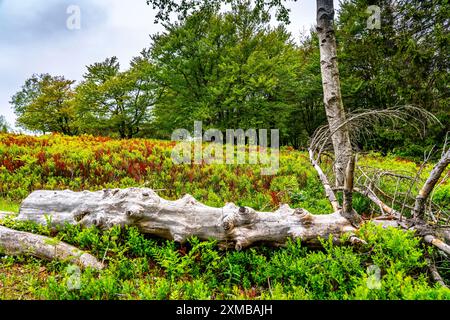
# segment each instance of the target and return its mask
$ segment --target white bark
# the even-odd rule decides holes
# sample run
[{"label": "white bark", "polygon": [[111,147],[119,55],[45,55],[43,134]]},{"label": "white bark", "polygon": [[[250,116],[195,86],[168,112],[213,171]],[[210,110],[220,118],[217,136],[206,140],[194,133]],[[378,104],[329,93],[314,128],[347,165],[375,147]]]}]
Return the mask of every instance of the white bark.
[{"label": "white bark", "polygon": [[[16,219],[46,225],[50,222],[52,225],[77,224],[84,226],[96,226],[102,229],[107,229],[115,225],[137,227],[140,232],[183,243],[189,238],[194,236],[202,240],[215,239],[220,247],[234,247],[238,250],[248,246],[263,243],[275,246],[283,246],[288,239],[299,239],[308,246],[320,246],[319,238],[327,238],[331,235],[335,243],[339,243],[341,236],[346,233],[350,234],[349,243],[365,243],[360,239],[356,238],[354,234],[359,224],[342,215],[340,210],[331,214],[313,215],[303,209],[293,209],[284,204],[274,212],[260,212],[247,207],[239,207],[229,202],[222,208],[209,207],[197,201],[189,194],[176,201],[166,200],[158,196],[153,190],[145,188],[130,188],[128,189],[111,189],[93,192],[53,191],[35,191],[23,201],[19,214]],[[424,240],[450,255],[450,247],[431,233],[425,228]],[[386,226],[399,226],[408,230],[412,224],[402,223],[393,217],[394,220],[387,220],[380,217],[373,222]]]},{"label": "white bark", "polygon": [[29,255],[48,260],[60,260],[70,262],[78,265],[81,267],[89,267],[97,269],[102,269],[103,265],[93,256],[61,241],[47,237],[26,232],[17,231],[1,226],[0,227],[0,252],[9,255]]},{"label": "white bark", "polygon": [[425,210],[425,203],[436,184],[444,171],[450,163],[450,149],[445,153],[434,167],[426,181],[416,197],[413,213],[414,217],[419,219],[423,219],[424,214]]},{"label": "white bark", "polygon": [[328,179],[317,162],[314,158],[313,150],[309,149],[309,158],[311,163],[317,172],[323,186],[325,190],[325,193],[327,197],[335,212],[339,210],[340,210],[340,206],[335,194],[330,184]]},{"label": "white bark", "polygon": [[100,228],[109,228],[114,225],[129,226],[136,226],[141,232],[183,243],[190,237],[195,236],[201,239],[216,239],[219,245],[227,247],[234,246],[238,249],[262,242],[277,246],[284,245],[288,238],[299,238],[310,246],[319,244],[318,237],[327,238],[331,234],[337,243],[343,233],[356,231],[354,227],[338,213],[319,215],[313,215],[302,209],[293,209],[286,205],[281,206],[276,212],[259,212],[247,207],[238,207],[230,202],[222,208],[209,207],[197,201],[190,194],[176,201],[165,200],[159,197],[153,190],[144,188],[129,188],[98,191],[94,192],[50,191],[36,191],[23,201],[18,219],[32,221],[45,225],[50,219],[52,224],[61,225],[66,223],[87,226],[95,225]]},{"label": "white bark", "polygon": [[447,244],[443,241],[439,239],[432,235],[427,235],[424,237],[424,241],[428,243],[433,245],[447,254],[450,254],[450,245]]},{"label": "white bark", "polygon": [[333,25],[334,11],[333,0],[317,0],[317,31],[320,43],[320,59],[325,108],[333,145],[335,160],[334,169],[336,177],[336,187],[340,187],[344,185],[344,180],[345,170],[352,154],[352,149],[349,132],[346,124],[346,118],[342,100],[337,59],[337,48]]}]

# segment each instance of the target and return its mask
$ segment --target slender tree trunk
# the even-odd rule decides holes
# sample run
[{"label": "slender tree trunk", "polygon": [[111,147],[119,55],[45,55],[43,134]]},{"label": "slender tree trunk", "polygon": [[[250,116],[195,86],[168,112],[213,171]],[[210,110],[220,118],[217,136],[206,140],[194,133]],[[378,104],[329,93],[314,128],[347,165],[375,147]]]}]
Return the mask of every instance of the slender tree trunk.
[{"label": "slender tree trunk", "polygon": [[312,150],[310,148],[309,152],[309,156],[311,163],[316,170],[318,174],[318,176],[324,188],[325,192],[326,195],[332,207],[335,212],[340,210],[341,208],[332,187],[329,182],[327,176],[326,176],[317,162],[314,158],[314,155]]},{"label": "slender tree trunk", "polygon": [[355,155],[351,155],[348,163],[346,168],[344,181],[343,196],[343,203],[342,207],[341,214],[351,222],[355,227],[360,225],[362,221],[361,217],[358,214],[353,208],[353,201],[354,183],[354,179],[355,161],[356,163]]},{"label": "slender tree trunk", "polygon": [[434,167],[426,181],[416,197],[413,212],[414,218],[419,219],[423,219],[425,212],[425,205],[426,201],[434,188],[440,177],[444,171],[450,163],[450,149],[445,152],[445,153]]},{"label": "slender tree trunk", "polygon": [[340,87],[339,73],[337,61],[337,48],[333,24],[334,12],[333,0],[317,0],[317,28],[320,44],[320,55],[321,69],[325,108],[330,130],[332,134],[332,141],[334,149],[335,159],[334,169],[336,177],[336,186],[341,188],[344,184],[345,171],[352,154],[352,149],[348,130],[347,126],[340,127],[346,120],[342,99]]},{"label": "slender tree trunk", "polygon": [[346,169],[345,176],[344,186],[343,197],[343,204],[342,209],[345,214],[351,213],[353,209],[352,204],[352,199],[354,184],[354,177],[355,161],[355,157],[351,156]]}]

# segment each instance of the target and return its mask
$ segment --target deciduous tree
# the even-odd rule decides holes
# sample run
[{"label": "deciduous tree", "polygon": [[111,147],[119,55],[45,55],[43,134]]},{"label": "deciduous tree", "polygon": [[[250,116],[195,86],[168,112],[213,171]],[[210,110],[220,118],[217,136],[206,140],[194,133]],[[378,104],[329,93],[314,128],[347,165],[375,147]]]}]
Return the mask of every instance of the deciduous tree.
[{"label": "deciduous tree", "polygon": [[102,62],[87,66],[88,71],[84,76],[84,81],[77,87],[76,104],[78,117],[82,131],[100,135],[110,134],[123,138],[132,138],[139,134],[141,130],[147,126],[151,120],[150,113],[154,98],[154,89],[152,77],[152,67],[144,53],[140,57],[134,58],[129,70],[121,72],[119,63],[116,57],[109,58]]},{"label": "deciduous tree", "polygon": [[52,76],[48,74],[41,74],[39,75],[34,75],[26,81],[21,90],[13,96],[10,103],[13,105],[14,111],[17,116],[17,124],[24,129],[32,131],[38,131],[43,133],[50,132],[58,132],[69,135],[77,134],[77,128],[75,118],[75,111],[73,103],[74,92],[73,87],[74,81],[65,79],[63,76]]}]

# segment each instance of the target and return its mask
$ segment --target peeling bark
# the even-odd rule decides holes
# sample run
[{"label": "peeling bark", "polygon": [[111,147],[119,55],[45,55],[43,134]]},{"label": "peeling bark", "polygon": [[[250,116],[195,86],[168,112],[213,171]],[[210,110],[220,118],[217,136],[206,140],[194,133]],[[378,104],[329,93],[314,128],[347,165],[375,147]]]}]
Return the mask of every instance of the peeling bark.
[{"label": "peeling bark", "polygon": [[83,268],[88,267],[96,269],[102,269],[103,265],[93,256],[63,242],[47,237],[31,233],[13,230],[2,226],[0,226],[0,252],[9,255],[29,255],[48,260],[58,260],[65,261],[76,264]]},{"label": "peeling bark", "polygon": [[327,238],[331,234],[336,242],[346,232],[354,233],[355,229],[340,213],[313,215],[302,209],[293,209],[285,204],[274,212],[259,212],[247,207],[239,207],[229,202],[222,208],[209,207],[197,201],[189,194],[176,201],[166,200],[158,196],[153,190],[144,188],[129,188],[98,191],[94,192],[50,191],[36,191],[23,201],[17,220],[33,221],[45,225],[50,220],[53,225],[78,224],[85,226],[94,225],[105,230],[115,225],[138,227],[140,232],[183,243],[190,237],[195,236],[202,240],[215,239],[220,246],[239,249],[258,243],[265,243],[276,246],[283,246],[288,238],[295,239],[299,238],[308,245],[319,245],[318,237]]},{"label": "peeling bark", "polygon": [[333,24],[334,12],[333,0],[317,0],[317,31],[320,43],[320,58],[322,81],[324,96],[324,101],[327,118],[331,134],[335,158],[334,170],[336,177],[336,187],[344,186],[344,180],[345,170],[352,154],[352,149],[349,132],[346,124],[346,118],[342,100],[337,59],[337,48]]}]

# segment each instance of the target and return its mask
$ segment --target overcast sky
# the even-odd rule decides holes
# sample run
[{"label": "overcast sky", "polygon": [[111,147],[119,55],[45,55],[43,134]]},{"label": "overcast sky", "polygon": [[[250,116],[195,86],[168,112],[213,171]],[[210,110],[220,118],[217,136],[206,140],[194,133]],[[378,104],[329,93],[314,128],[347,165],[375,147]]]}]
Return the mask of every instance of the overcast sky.
[{"label": "overcast sky", "polygon": [[[67,78],[79,81],[86,70],[85,66],[112,56],[117,56],[121,63],[122,68],[127,68],[132,57],[138,55],[141,50],[150,44],[149,35],[161,31],[163,27],[154,24],[155,11],[142,0],[0,0],[0,115],[4,115],[10,124],[14,125],[15,117],[9,103],[11,96],[19,90],[27,78],[36,73],[49,73],[53,75],[63,75]],[[301,31],[307,31],[315,22],[315,0],[304,0],[294,3],[288,2],[288,6],[291,10],[291,23],[288,27],[295,39],[299,39]],[[80,29],[69,30],[66,21],[72,15],[66,11],[70,5],[78,5],[81,13],[81,22]]]}]

